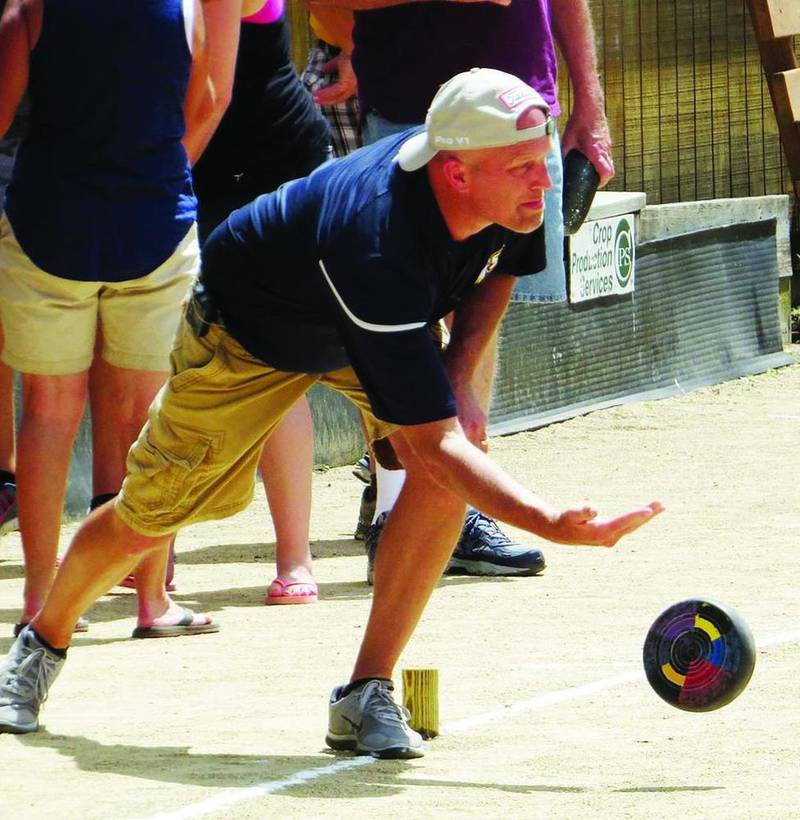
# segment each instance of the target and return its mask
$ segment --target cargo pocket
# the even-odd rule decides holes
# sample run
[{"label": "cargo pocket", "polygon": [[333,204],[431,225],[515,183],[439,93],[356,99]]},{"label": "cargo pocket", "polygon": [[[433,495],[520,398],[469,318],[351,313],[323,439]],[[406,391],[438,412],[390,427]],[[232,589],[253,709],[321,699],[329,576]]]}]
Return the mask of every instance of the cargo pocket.
[{"label": "cargo pocket", "polygon": [[199,436],[196,431],[173,429],[159,429],[158,441],[153,441],[148,427],[144,435],[130,452],[128,470],[137,476],[137,494],[143,508],[150,510],[160,510],[173,515],[182,515],[194,508],[204,494],[205,477],[209,471],[210,452],[216,447],[214,437]]}]

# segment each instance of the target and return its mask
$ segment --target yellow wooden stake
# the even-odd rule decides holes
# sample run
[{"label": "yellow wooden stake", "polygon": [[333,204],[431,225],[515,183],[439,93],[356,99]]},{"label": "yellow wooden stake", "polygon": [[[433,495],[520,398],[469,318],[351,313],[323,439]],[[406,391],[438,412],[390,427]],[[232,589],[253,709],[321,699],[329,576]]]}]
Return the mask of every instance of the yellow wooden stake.
[{"label": "yellow wooden stake", "polygon": [[402,673],[403,689],[403,704],[410,714],[409,725],[418,732],[426,739],[436,737],[439,733],[438,682],[438,669],[403,669]]}]

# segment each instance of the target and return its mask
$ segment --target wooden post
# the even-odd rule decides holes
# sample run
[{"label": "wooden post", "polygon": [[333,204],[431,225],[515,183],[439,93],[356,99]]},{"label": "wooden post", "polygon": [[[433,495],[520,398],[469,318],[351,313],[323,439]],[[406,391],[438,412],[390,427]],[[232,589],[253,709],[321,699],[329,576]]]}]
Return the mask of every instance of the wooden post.
[{"label": "wooden post", "polygon": [[800,34],[800,14],[797,3],[789,0],[748,0],[752,21],[784,151],[795,188],[800,180],[800,123],[796,120],[800,109],[800,83],[797,78],[798,65],[792,34]]},{"label": "wooden post", "polygon": [[426,739],[436,737],[439,733],[438,682],[438,669],[403,669],[402,673],[403,689],[403,705],[410,713],[409,725]]}]

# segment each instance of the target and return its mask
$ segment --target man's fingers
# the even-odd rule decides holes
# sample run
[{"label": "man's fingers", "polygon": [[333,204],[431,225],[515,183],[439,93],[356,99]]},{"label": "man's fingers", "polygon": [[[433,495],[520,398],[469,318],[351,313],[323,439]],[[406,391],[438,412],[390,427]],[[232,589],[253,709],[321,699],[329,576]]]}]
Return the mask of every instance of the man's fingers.
[{"label": "man's fingers", "polygon": [[603,187],[615,176],[615,168],[613,162],[609,153],[602,151],[596,151],[593,156],[588,157],[592,162],[600,177],[599,187]]},{"label": "man's fingers", "polygon": [[653,502],[648,505],[625,513],[608,522],[609,525],[610,545],[614,544],[622,537],[631,533],[665,510],[663,506],[660,502]]},{"label": "man's fingers", "polygon": [[611,146],[610,141],[599,139],[586,139],[579,142],[578,147],[591,162],[597,171],[600,177],[599,187],[603,187],[615,176],[615,169],[611,153]]}]

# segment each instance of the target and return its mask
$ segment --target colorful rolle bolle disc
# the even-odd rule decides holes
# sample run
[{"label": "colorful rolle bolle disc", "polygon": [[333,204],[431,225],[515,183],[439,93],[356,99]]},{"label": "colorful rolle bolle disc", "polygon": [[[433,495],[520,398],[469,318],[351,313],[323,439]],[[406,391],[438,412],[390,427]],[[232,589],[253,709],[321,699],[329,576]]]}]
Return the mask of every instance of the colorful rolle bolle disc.
[{"label": "colorful rolle bolle disc", "polygon": [[647,679],[657,694],[673,706],[688,711],[711,711],[726,705],[738,696],[750,680],[755,665],[755,646],[749,627],[732,608],[706,600],[688,599],[672,605],[657,618],[648,632],[644,645],[643,658]]}]

